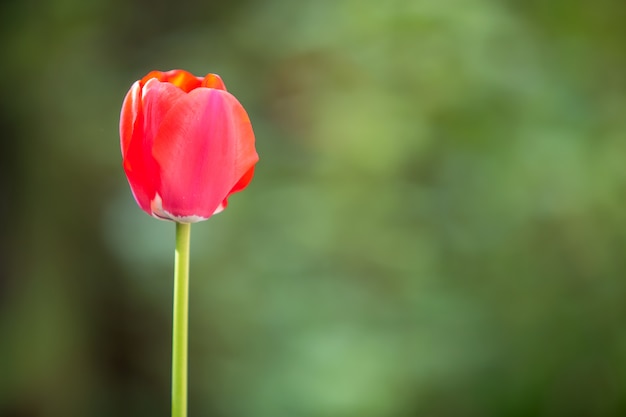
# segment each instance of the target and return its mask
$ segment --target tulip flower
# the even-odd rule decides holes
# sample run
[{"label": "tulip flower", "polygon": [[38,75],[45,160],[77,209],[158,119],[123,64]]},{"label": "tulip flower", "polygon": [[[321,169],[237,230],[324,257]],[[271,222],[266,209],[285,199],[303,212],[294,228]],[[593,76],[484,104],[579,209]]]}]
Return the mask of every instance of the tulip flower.
[{"label": "tulip flower", "polygon": [[236,98],[227,91],[220,77],[214,74],[209,74],[203,78],[197,77],[182,69],[165,72],[153,71],[134,83],[124,99],[120,119],[120,131],[123,166],[135,200],[144,211],[155,217],[182,223],[191,223],[207,219],[225,208],[230,195],[245,188],[252,179],[255,165],[258,159],[254,144],[254,134],[246,111]]},{"label": "tulip flower", "polygon": [[134,83],[123,101],[120,119],[120,141],[124,170],[134,198],[142,210],[157,218],[176,222],[176,249],[175,256],[172,355],[172,417],[187,417],[187,371],[189,264],[190,223],[205,220],[226,208],[229,196],[246,188],[252,179],[258,156],[255,149],[253,131],[246,111],[234,96],[227,92],[224,84],[219,76],[210,73],[202,79],[182,70],[164,72],[154,71]]}]

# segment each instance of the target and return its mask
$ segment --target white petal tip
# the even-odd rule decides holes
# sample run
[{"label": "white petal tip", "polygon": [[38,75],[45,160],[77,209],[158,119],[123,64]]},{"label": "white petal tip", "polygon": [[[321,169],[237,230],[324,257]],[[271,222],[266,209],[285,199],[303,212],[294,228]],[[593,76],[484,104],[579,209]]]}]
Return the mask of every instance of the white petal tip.
[{"label": "white petal tip", "polygon": [[153,217],[157,218],[161,220],[171,221],[179,223],[194,223],[206,220],[209,218],[197,215],[181,216],[174,215],[163,209],[162,204],[162,199],[158,193],[156,193],[154,198],[151,202],[151,210]]}]

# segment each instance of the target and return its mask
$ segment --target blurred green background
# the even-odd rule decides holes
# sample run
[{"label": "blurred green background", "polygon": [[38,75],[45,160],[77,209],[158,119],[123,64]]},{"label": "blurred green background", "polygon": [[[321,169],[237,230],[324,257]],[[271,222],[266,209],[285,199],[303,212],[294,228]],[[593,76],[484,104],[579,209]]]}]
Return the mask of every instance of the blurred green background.
[{"label": "blurred green background", "polygon": [[262,161],[247,191],[232,197],[227,211],[192,228],[190,356],[190,417],[626,416],[626,35],[626,3],[621,1],[371,0],[264,0],[154,2],[145,0],[26,0],[1,3],[0,129],[0,417],[168,416],[174,225],[150,218],[135,205],[122,170],[118,132],[120,104],[131,83],[153,69],[185,68],[199,75],[217,72],[250,113]]}]

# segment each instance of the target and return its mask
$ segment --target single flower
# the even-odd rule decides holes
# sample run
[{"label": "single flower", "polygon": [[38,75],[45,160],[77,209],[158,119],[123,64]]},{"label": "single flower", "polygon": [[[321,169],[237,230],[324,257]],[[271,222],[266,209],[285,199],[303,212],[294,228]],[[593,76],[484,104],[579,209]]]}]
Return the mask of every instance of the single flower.
[{"label": "single flower", "polygon": [[167,72],[153,71],[134,83],[124,99],[120,119],[120,132],[123,166],[134,197],[141,209],[157,218],[183,223],[190,223],[205,220],[226,208],[229,196],[247,187],[253,177],[255,164],[258,160],[253,130],[246,111],[236,98],[227,91],[219,75],[209,74],[202,79],[182,70],[173,70]]}]

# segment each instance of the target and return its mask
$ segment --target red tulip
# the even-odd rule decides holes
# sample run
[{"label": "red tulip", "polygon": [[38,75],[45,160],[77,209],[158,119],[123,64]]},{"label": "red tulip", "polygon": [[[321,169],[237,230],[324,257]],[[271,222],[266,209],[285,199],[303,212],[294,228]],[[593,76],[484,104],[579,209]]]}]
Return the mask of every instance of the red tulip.
[{"label": "red tulip", "polygon": [[124,169],[134,197],[141,209],[154,217],[184,223],[190,223],[205,220],[226,208],[228,196],[243,189],[251,182],[258,157],[254,143],[254,134],[246,111],[234,96],[227,92],[224,84],[219,76],[210,73],[202,79],[182,70],[173,70],[166,72],[153,71],[134,83],[124,99],[120,119],[121,148]]}]

